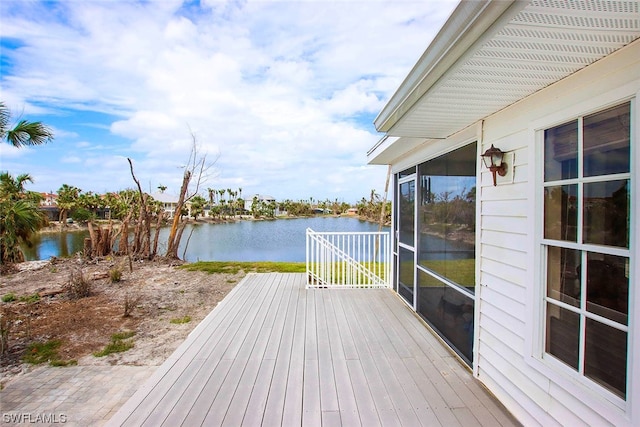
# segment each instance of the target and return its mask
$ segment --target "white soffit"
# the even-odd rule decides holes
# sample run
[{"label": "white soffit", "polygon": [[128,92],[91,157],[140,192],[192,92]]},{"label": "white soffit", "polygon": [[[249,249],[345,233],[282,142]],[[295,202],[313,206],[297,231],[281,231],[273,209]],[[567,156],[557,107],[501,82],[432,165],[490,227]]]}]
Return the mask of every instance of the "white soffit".
[{"label": "white soffit", "polygon": [[418,100],[413,107],[386,132],[390,136],[433,138],[446,138],[461,129],[506,107],[610,54],[640,37],[640,0],[625,1],[533,0],[494,35],[474,51],[470,51]]}]

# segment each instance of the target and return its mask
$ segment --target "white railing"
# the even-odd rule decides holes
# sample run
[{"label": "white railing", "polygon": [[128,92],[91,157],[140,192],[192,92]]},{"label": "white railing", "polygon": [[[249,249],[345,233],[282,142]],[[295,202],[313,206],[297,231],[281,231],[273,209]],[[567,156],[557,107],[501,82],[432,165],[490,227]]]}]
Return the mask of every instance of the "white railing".
[{"label": "white railing", "polygon": [[308,228],[306,232],[306,258],[307,288],[378,288],[390,286],[390,234],[386,232],[316,232]]}]

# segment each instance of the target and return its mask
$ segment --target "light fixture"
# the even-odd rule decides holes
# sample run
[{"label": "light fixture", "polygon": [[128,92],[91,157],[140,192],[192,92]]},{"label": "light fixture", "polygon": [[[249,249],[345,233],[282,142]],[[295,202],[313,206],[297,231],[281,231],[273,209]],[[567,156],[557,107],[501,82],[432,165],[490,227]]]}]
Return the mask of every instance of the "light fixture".
[{"label": "light fixture", "polygon": [[493,185],[496,186],[496,172],[501,176],[505,176],[507,172],[506,165],[503,161],[504,152],[498,148],[494,148],[493,143],[490,148],[485,151],[482,155],[483,161],[486,167],[492,172],[493,180]]}]

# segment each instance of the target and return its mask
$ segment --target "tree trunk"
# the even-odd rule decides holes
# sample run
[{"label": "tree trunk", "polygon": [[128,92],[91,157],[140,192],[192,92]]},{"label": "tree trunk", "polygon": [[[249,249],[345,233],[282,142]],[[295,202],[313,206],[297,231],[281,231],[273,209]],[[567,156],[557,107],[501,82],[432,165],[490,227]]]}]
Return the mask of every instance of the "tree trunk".
[{"label": "tree trunk", "polygon": [[83,255],[85,259],[91,259],[92,249],[92,245],[91,238],[85,238],[83,244]]},{"label": "tree trunk", "polygon": [[181,218],[181,211],[184,204],[187,191],[191,176],[191,171],[187,170],[184,174],[180,193],[173,219],[172,225],[168,239],[168,247],[166,255],[169,258],[179,259],[179,258],[177,253],[181,235],[182,233],[178,234],[178,228]]},{"label": "tree trunk", "polygon": [[155,233],[153,242],[152,251],[150,255],[151,258],[154,258],[157,254],[158,243],[160,230],[164,214],[165,213],[161,210],[158,214],[156,225]]},{"label": "tree trunk", "polygon": [[91,259],[93,257],[93,253],[97,244],[99,236],[94,228],[93,224],[90,220],[88,223],[88,230],[90,235],[91,243],[90,249],[89,253],[84,253],[84,255],[87,259]]},{"label": "tree trunk", "polygon": [[110,244],[111,240],[111,236],[113,229],[113,225],[110,221],[108,228],[106,230],[101,228],[100,229],[100,238],[97,247],[95,251],[96,256],[102,257],[108,255],[111,251],[111,246]]},{"label": "tree trunk", "polygon": [[112,242],[111,246],[114,247],[115,241],[119,236],[119,240],[117,254],[120,255],[128,255],[129,253],[128,234],[129,222],[133,213],[134,212],[130,211],[121,223],[119,230],[112,238]]},{"label": "tree trunk", "polygon": [[145,258],[148,258],[150,254],[150,229],[149,216],[146,196],[142,190],[139,180],[135,176],[131,159],[127,158],[130,165],[130,169],[132,177],[137,186],[140,198],[140,208],[138,221],[134,235],[134,244],[133,251],[135,255],[140,255]]}]

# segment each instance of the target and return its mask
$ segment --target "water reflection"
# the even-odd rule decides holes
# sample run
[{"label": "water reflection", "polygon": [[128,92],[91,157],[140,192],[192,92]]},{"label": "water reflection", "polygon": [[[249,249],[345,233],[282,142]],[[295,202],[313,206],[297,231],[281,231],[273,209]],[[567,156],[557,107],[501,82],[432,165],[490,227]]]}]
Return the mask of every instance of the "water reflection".
[{"label": "water reflection", "polygon": [[24,246],[22,247],[26,260],[38,260],[47,259],[53,256],[58,257],[66,257],[71,256],[78,252],[82,251],[85,237],[88,237],[88,231],[75,231],[71,232],[48,232],[34,236],[31,247]]}]

